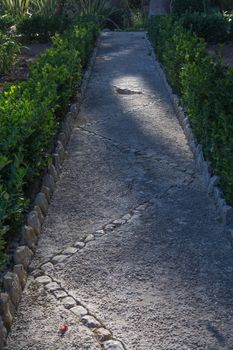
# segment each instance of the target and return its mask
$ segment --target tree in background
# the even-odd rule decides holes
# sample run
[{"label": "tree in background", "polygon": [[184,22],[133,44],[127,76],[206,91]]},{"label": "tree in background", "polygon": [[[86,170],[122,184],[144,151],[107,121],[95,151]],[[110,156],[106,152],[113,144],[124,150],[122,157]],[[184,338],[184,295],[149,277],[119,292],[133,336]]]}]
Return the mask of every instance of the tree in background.
[{"label": "tree in background", "polygon": [[222,11],[232,11],[233,9],[233,0],[212,0],[213,5],[215,5],[219,7]]}]

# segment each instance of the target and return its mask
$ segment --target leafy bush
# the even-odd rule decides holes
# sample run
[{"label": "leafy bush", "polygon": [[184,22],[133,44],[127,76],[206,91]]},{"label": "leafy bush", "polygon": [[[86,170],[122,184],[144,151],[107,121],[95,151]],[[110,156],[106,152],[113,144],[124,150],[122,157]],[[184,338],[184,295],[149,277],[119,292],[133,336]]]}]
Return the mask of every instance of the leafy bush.
[{"label": "leafy bush", "polygon": [[5,16],[0,16],[0,31],[5,32],[8,30],[9,30],[10,27],[14,25],[14,21],[13,17],[8,15],[3,15]]},{"label": "leafy bush", "polygon": [[205,11],[205,6],[206,0],[172,0],[171,3],[171,9],[172,13],[178,15],[178,16],[183,14],[186,12],[197,12],[201,13]]},{"label": "leafy bush", "polygon": [[[77,49],[79,52],[82,66],[85,67],[87,63],[87,61],[92,49],[92,44],[94,40],[95,42],[96,37],[96,33],[98,33],[98,27],[97,23],[93,22],[91,24],[85,25],[85,23],[80,26],[80,24],[74,25],[72,32],[65,35],[64,36],[64,41],[66,41],[66,43],[72,44],[73,48]],[[59,44],[59,40],[58,42],[55,38],[54,45],[56,46],[60,45]]]},{"label": "leafy bush", "polygon": [[174,89],[179,92],[181,91],[181,83],[180,74],[186,61],[193,61],[195,62],[199,60],[201,56],[205,56],[205,45],[195,36],[183,29],[180,23],[173,20],[171,16],[162,16],[162,17],[150,20],[149,29],[149,34],[152,42],[155,46],[159,60],[163,63],[170,81]]},{"label": "leafy bush", "polygon": [[233,13],[229,14],[225,14],[225,16],[228,22],[229,28],[229,34],[228,39],[232,41],[233,41]]},{"label": "leafy bush", "polygon": [[28,13],[30,2],[30,0],[2,0],[1,2],[4,9],[6,13],[14,17],[26,15],[27,11]]},{"label": "leafy bush", "polygon": [[15,65],[17,58],[18,55],[20,51],[20,45],[14,40],[9,36],[0,32],[0,74],[4,74],[11,70],[14,65]]},{"label": "leafy bush", "polygon": [[[36,63],[31,66],[28,81],[8,88],[0,95],[0,118],[1,122],[0,131],[0,168],[1,172],[0,179],[0,266],[4,261],[4,241],[21,222],[29,201],[24,191],[41,175],[50,161],[50,153],[53,143],[53,137],[58,129],[62,114],[66,111],[70,100],[81,77],[82,66],[80,61],[86,62],[88,58],[84,56],[89,54],[98,30],[97,25],[89,24],[77,26],[64,36],[55,35],[54,46],[38,57]],[[83,56],[81,61],[79,50]],[[79,36],[83,39],[78,40]]]},{"label": "leafy bush", "polygon": [[44,42],[48,42],[52,36],[54,36],[56,32],[62,33],[69,28],[71,24],[69,19],[64,16],[52,16],[35,14],[30,17],[28,16],[24,16],[18,19],[17,24],[17,33],[22,36],[23,40],[27,42],[34,41]]},{"label": "leafy bush", "polygon": [[81,16],[90,17],[94,18],[99,24],[102,28],[107,22],[111,22],[111,16],[117,12],[118,12],[118,8],[117,10],[112,4],[111,0],[79,0],[78,7],[78,12],[79,12]]},{"label": "leafy bush", "polygon": [[224,17],[221,13],[215,12],[217,13],[207,14],[191,13],[187,13],[181,17],[181,22],[184,28],[192,30],[198,37],[204,38],[207,42],[216,43],[225,42],[229,36],[230,30],[230,26],[228,21],[226,17]]},{"label": "leafy bush", "polygon": [[229,11],[233,10],[233,4],[232,0],[211,0],[212,4],[217,6],[223,11]]},{"label": "leafy bush", "polygon": [[149,33],[151,40],[157,51],[159,59],[163,63],[171,83],[179,92],[191,121],[194,132],[199,142],[203,144],[205,155],[210,162],[216,174],[220,176],[221,180],[221,184],[226,196],[227,201],[232,205],[233,193],[233,119],[232,115],[233,107],[233,69],[222,66],[220,58],[209,58],[206,53],[206,46],[202,40],[197,38],[193,33],[185,31],[179,22],[173,22],[171,18],[168,16],[163,18],[158,18],[151,20],[149,27]]}]

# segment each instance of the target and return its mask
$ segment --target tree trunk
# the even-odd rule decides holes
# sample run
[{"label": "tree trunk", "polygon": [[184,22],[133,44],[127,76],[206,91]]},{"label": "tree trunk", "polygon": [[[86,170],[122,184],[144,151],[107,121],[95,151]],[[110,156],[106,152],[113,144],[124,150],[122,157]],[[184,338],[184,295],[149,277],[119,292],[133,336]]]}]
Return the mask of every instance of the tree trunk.
[{"label": "tree trunk", "polygon": [[56,14],[57,16],[61,16],[63,13],[65,2],[65,0],[59,0],[57,1]]}]

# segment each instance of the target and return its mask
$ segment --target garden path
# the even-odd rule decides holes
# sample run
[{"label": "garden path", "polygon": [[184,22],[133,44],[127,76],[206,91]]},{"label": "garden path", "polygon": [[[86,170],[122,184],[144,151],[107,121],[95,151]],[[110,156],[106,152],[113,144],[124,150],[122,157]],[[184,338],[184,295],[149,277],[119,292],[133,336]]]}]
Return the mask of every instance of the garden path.
[{"label": "garden path", "polygon": [[[219,222],[213,202],[208,196],[205,186],[195,167],[194,161],[164,85],[157,70],[147,45],[144,33],[109,33],[102,34],[100,46],[88,89],[70,141],[67,158],[55,192],[32,265],[33,272],[29,278],[8,342],[7,350],[65,350],[84,349],[97,350],[103,348],[109,350],[160,350],[233,349],[233,251],[223,235],[223,227]],[[58,327],[66,321],[70,326],[63,337],[57,334]],[[115,339],[101,345],[98,340],[110,338]]]}]

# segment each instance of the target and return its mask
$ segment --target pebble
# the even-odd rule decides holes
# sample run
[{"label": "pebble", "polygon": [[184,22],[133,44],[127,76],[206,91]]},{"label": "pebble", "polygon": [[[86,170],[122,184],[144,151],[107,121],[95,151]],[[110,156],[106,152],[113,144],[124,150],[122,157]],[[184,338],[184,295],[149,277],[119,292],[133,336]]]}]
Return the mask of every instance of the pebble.
[{"label": "pebble", "polygon": [[47,284],[52,282],[51,278],[48,276],[39,276],[41,277],[37,277],[36,280],[38,282],[42,284]]},{"label": "pebble", "polygon": [[54,264],[60,263],[64,261],[67,257],[66,255],[58,255],[54,257],[53,256],[52,260]]},{"label": "pebble", "polygon": [[116,227],[116,225],[112,224],[108,224],[105,226],[105,230],[109,231],[113,231]]},{"label": "pebble", "polygon": [[69,297],[64,298],[62,302],[63,302],[63,304],[66,309],[70,309],[76,306],[76,302],[72,297],[68,296]]},{"label": "pebble", "polygon": [[127,214],[123,216],[122,219],[126,220],[127,221],[131,219],[131,215],[129,214]]},{"label": "pebble", "polygon": [[86,243],[87,243],[94,240],[95,238],[93,234],[88,234],[84,241]]},{"label": "pebble", "polygon": [[146,209],[148,205],[147,204],[143,204],[139,206],[136,208],[136,209],[140,211],[142,211]]},{"label": "pebble", "polygon": [[100,327],[100,325],[99,321],[97,321],[94,317],[90,315],[85,315],[87,316],[82,317],[81,322],[86,326],[89,328],[95,328]]},{"label": "pebble", "polygon": [[85,245],[85,243],[80,241],[77,241],[74,245],[75,247],[80,249],[84,247]]},{"label": "pebble", "polygon": [[36,278],[44,275],[44,272],[43,271],[39,269],[36,269],[32,271],[31,274],[34,278]]},{"label": "pebble", "polygon": [[65,291],[61,290],[55,290],[53,294],[54,294],[57,299],[59,299],[67,297],[67,293]]},{"label": "pebble", "polygon": [[100,342],[103,342],[109,340],[111,338],[111,334],[107,329],[103,328],[98,328],[95,333],[96,333],[97,337]]},{"label": "pebble", "polygon": [[83,318],[83,316],[86,317],[85,315],[87,315],[87,310],[83,307],[79,305],[74,307],[73,307],[70,309],[74,314],[80,318],[84,319]]},{"label": "pebble", "polygon": [[78,249],[73,247],[69,247],[63,251],[63,254],[66,255],[71,255],[75,254],[78,250]]},{"label": "pebble", "polygon": [[61,289],[59,285],[55,282],[50,282],[52,283],[46,284],[45,288],[46,286],[46,288],[49,292],[53,292],[57,290]]},{"label": "pebble", "polygon": [[102,228],[101,230],[97,230],[95,233],[95,234],[100,235],[106,234],[105,233],[105,232]]},{"label": "pebble", "polygon": [[104,345],[104,350],[124,350],[123,346],[122,345],[119,341],[111,340],[106,341],[103,345]]},{"label": "pebble", "polygon": [[112,222],[117,226],[118,226],[122,225],[126,223],[126,220],[120,219],[118,219]]},{"label": "pebble", "polygon": [[54,265],[50,262],[47,263],[41,266],[41,269],[45,272],[49,274],[50,272],[54,270]]}]

